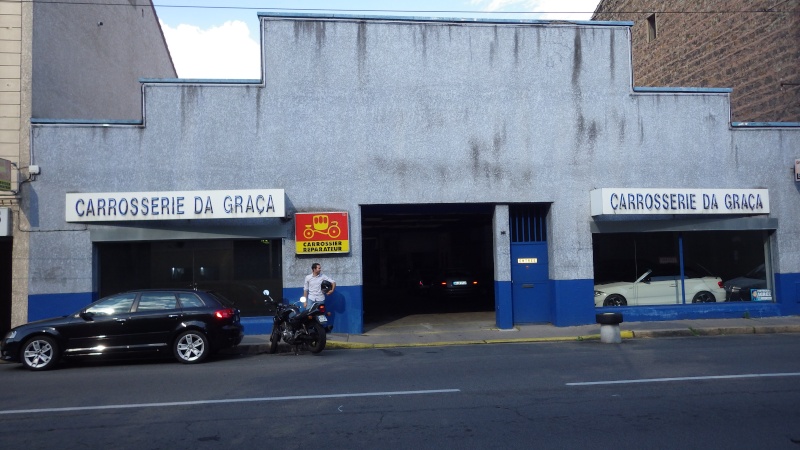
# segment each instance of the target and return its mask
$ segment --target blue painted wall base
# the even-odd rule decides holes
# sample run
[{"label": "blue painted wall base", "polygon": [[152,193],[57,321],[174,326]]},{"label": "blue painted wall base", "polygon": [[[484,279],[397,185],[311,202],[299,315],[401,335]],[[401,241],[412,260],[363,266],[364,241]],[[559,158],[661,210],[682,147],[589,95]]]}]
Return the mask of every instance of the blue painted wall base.
[{"label": "blue painted wall base", "polygon": [[495,281],[495,304],[496,324],[499,329],[512,329],[514,326],[512,298],[512,286],[510,281]]},{"label": "blue painted wall base", "polygon": [[28,296],[28,322],[62,316],[68,315],[76,312],[98,299],[97,293],[91,292],[86,292],[82,293],[43,294],[35,295]]},{"label": "blue painted wall base", "polygon": [[[781,316],[780,308],[776,303],[742,302],[727,303],[693,304],[669,306],[635,307],[610,307],[598,308],[595,312],[622,312],[624,322],[668,321],[673,320],[697,319],[756,318]],[[591,323],[594,323],[594,317]]]},{"label": "blue painted wall base", "polygon": [[595,323],[595,315],[593,299],[594,291],[594,285],[593,280],[552,280],[552,321],[553,325],[561,327],[578,325],[591,323]]},{"label": "blue painted wall base", "polygon": [[775,296],[781,307],[781,311],[782,315],[800,315],[800,274],[794,273],[790,274],[775,274]]}]

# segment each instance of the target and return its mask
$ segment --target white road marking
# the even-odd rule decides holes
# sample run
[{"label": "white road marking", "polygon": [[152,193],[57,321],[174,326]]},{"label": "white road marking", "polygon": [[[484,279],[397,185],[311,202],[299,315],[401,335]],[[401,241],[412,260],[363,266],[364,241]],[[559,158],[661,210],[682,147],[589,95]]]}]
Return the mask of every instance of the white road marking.
[{"label": "white road marking", "polygon": [[789,377],[800,376],[800,373],[774,373],[770,374],[753,374],[731,375],[709,376],[687,377],[664,378],[644,379],[623,380],[605,381],[584,382],[566,383],[567,386],[581,386],[598,385],[621,384],[648,383],[659,382],[682,381],[707,380],[722,379],[736,379],[747,378],[770,377]]},{"label": "white road marking", "polygon": [[312,395],[277,397],[248,398],[236,399],[214,400],[208,400],[177,402],[149,403],[93,406],[75,407],[49,408],[0,411],[0,415],[40,413],[67,412],[98,410],[107,410],[133,408],[142,408],[176,406],[183,406],[253,402],[283,401],[298,400],[366,397],[389,396],[455,393],[461,392],[461,389],[443,389],[437,390],[397,391],[366,393],[333,394],[325,395]]}]

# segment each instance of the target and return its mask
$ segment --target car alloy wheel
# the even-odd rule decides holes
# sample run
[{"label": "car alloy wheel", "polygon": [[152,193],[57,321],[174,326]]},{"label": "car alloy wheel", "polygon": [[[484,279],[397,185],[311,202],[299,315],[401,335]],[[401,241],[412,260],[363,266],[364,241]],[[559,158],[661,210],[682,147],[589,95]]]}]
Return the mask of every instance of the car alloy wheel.
[{"label": "car alloy wheel", "polygon": [[58,346],[53,338],[46,336],[37,336],[26,342],[23,347],[21,360],[26,367],[31,370],[46,370],[54,367],[57,361],[58,351]]},{"label": "car alloy wheel", "polygon": [[706,291],[703,291],[696,293],[692,300],[692,303],[705,303],[716,302],[716,297],[711,293]]},{"label": "car alloy wheel", "polygon": [[198,363],[205,359],[209,352],[208,344],[208,340],[202,332],[194,330],[190,330],[179,335],[174,344],[174,354],[177,360],[183,363]]}]

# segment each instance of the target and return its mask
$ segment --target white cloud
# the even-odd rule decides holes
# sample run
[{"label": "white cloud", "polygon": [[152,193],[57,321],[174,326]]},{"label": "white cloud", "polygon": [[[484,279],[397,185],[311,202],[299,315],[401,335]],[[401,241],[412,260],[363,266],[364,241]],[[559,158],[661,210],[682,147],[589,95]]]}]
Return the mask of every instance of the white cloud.
[{"label": "white cloud", "polygon": [[261,79],[260,65],[261,50],[258,40],[251,37],[246,22],[235,20],[205,30],[193,25],[181,24],[174,29],[162,21],[161,26],[179,78],[226,79]]},{"label": "white cloud", "polygon": [[484,11],[489,12],[511,11],[516,12],[528,11],[537,12],[548,12],[537,16],[538,19],[550,20],[558,19],[563,20],[589,20],[599,1],[600,0],[572,0],[568,1],[560,0],[470,0],[470,4],[477,5]]}]

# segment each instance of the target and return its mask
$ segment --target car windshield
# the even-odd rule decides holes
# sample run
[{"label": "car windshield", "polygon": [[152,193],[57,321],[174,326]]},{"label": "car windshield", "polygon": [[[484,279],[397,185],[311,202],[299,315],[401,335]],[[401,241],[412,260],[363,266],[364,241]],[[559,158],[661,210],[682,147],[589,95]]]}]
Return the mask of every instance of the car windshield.
[{"label": "car windshield", "polygon": [[749,278],[760,279],[766,279],[766,275],[765,266],[763,263],[750,271],[750,272],[745,276]]}]

